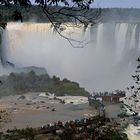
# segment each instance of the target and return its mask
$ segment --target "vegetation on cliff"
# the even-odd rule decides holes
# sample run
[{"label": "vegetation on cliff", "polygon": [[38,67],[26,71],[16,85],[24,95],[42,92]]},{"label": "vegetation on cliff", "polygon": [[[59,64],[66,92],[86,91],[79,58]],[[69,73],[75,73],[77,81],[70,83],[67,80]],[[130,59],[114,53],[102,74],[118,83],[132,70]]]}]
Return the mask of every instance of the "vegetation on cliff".
[{"label": "vegetation on cliff", "polygon": [[[92,18],[93,14],[97,13],[98,16],[97,16],[98,18],[94,20],[95,24],[97,19],[97,21],[106,22],[110,21],[115,22],[127,22],[125,21],[132,23],[139,23],[140,19],[139,11],[140,11],[139,9],[136,9],[134,8],[130,10],[130,8],[107,8],[101,9],[101,10],[98,14],[96,8],[92,9],[92,8],[87,11],[89,12],[84,13],[86,17]],[[20,7],[20,11],[22,15],[23,20],[24,22],[33,21],[42,23],[43,22],[50,22],[48,18],[46,18],[46,14],[43,12],[42,11],[42,7],[34,6],[26,8],[24,7]],[[14,19],[14,15],[16,8],[13,6],[10,7],[10,8],[3,6],[0,5],[0,21],[4,21],[8,22],[15,21]],[[56,16],[55,14],[55,19],[52,19],[52,20],[60,22],[72,22],[74,18],[70,17],[69,18],[61,14],[57,14]],[[53,7],[49,7],[51,12],[55,12],[59,11],[62,7],[54,6]],[[65,9],[63,9],[63,12],[69,14],[73,14],[73,11]],[[74,10],[74,14],[79,14],[79,12],[76,13]],[[100,15],[100,18],[98,17]]]},{"label": "vegetation on cliff", "polygon": [[28,92],[47,92],[54,93],[58,96],[69,95],[86,96],[90,95],[89,94],[85,89],[80,87],[78,83],[74,82],[71,81],[66,79],[60,80],[61,79],[55,76],[51,77],[46,73],[47,74],[38,75],[33,71],[28,72],[30,73],[11,73],[7,76],[4,76],[0,77],[2,83],[0,86],[0,95],[7,95],[20,94]]}]

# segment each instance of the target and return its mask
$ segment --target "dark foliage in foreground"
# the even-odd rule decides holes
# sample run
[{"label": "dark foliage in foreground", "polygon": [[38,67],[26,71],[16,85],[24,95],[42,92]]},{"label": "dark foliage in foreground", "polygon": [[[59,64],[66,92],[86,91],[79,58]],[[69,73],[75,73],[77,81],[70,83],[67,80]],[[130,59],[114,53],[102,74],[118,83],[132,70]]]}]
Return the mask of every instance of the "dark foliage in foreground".
[{"label": "dark foliage in foreground", "polygon": [[[35,128],[30,128],[28,127],[23,129],[19,129],[7,130],[7,132],[3,133],[0,134],[1,140],[45,140],[43,139],[50,140],[94,140],[128,140],[127,137],[127,135],[123,133],[118,130],[115,124],[108,119],[100,116],[96,116],[94,117],[88,118],[84,118],[80,120],[75,120],[68,122],[67,122],[64,124],[63,125],[61,121],[59,121],[52,126],[49,126],[49,124],[44,125],[43,127]],[[59,133],[55,130],[59,130],[63,132]]]},{"label": "dark foliage in foreground", "polygon": [[[34,0],[34,4],[35,3],[42,6],[50,5],[54,5],[58,6],[60,4],[67,5],[65,6],[70,6],[72,4],[73,6],[73,4],[78,7],[85,8],[89,8],[92,3],[94,0]],[[7,6],[5,7],[10,7],[12,4],[17,5],[18,5],[22,6],[27,7],[32,5],[30,0],[0,0],[0,4],[3,5]]]},{"label": "dark foliage in foreground", "polygon": [[137,64],[135,72],[135,74],[131,75],[134,82],[134,84],[129,87],[126,88],[129,92],[131,96],[129,97],[127,97],[124,99],[132,101],[130,102],[129,103],[130,107],[131,105],[132,110],[136,110],[138,108],[139,104],[140,100],[139,102],[140,92],[140,58],[139,56],[137,60],[136,60],[138,64]]}]

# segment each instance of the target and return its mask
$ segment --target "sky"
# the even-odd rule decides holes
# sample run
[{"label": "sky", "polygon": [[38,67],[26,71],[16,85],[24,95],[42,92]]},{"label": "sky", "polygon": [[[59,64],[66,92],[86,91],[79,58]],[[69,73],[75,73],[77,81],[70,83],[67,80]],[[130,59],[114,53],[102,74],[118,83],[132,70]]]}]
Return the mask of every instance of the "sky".
[{"label": "sky", "polygon": [[[100,7],[105,8],[114,7],[129,8],[140,8],[140,0],[95,0],[94,5],[96,7]],[[34,0],[30,0],[33,2],[34,2]]]},{"label": "sky", "polygon": [[106,8],[110,7],[114,7],[129,8],[140,8],[140,0],[95,0],[94,5],[98,7],[102,7]]}]

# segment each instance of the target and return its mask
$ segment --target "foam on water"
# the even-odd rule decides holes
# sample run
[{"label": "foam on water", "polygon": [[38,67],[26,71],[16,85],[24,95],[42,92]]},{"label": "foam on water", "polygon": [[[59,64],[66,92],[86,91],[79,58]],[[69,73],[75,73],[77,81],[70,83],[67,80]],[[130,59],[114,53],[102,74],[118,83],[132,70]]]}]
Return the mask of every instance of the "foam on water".
[{"label": "foam on water", "polygon": [[129,139],[130,140],[139,140],[140,138],[140,126],[138,127],[135,126],[131,124],[127,127],[125,134],[126,133]]}]

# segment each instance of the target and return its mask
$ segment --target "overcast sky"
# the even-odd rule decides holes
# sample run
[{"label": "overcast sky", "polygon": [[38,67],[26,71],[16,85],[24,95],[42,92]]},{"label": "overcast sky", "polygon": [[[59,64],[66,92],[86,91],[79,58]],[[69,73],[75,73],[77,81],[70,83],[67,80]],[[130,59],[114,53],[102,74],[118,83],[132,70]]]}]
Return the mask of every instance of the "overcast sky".
[{"label": "overcast sky", "polygon": [[[140,0],[95,0],[94,5],[97,7],[105,7],[106,8],[110,7],[114,7],[129,8],[133,8],[131,7],[136,8],[140,8]],[[33,2],[36,0],[31,0],[33,4]]]},{"label": "overcast sky", "polygon": [[94,5],[98,6],[99,7],[106,7],[104,8],[113,7],[118,7],[129,8],[133,8],[131,7],[136,8],[140,8],[140,0],[95,0]]}]

